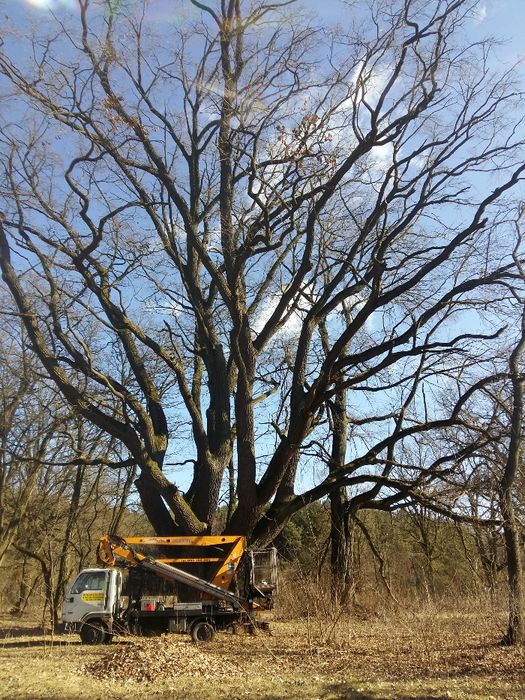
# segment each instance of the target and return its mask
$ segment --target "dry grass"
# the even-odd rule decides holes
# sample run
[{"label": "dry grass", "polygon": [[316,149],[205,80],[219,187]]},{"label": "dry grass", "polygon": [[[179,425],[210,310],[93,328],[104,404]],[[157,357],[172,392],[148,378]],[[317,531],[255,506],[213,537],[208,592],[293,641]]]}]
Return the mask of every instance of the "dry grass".
[{"label": "dry grass", "polygon": [[387,618],[376,617],[340,619],[336,625],[315,618],[290,621],[274,621],[272,635],[244,636],[218,635],[212,644],[195,647],[187,636],[174,635],[146,640],[119,640],[110,647],[82,647],[74,637],[42,635],[36,630],[13,627],[13,623],[5,617],[0,620],[0,698],[90,698],[123,697],[195,699],[216,696],[234,698],[345,698],[358,700],[388,698],[456,698],[460,700],[525,698],[525,648],[511,649],[497,645],[504,626],[504,616],[489,610],[465,613],[445,612],[427,607],[424,611],[400,614]]}]

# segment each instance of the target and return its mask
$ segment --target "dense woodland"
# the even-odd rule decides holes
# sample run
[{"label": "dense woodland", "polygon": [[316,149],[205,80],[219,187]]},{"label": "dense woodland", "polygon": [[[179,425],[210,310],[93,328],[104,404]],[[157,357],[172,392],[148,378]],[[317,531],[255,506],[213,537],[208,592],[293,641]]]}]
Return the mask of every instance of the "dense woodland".
[{"label": "dense woodland", "polygon": [[524,119],[519,69],[498,60],[498,41],[479,32],[479,3],[472,0],[342,2],[337,24],[294,2],[184,0],[183,11],[164,23],[155,21],[149,3],[78,0],[75,11],[29,28],[8,15],[0,49],[0,266],[2,274],[0,473],[0,561],[4,604],[19,613],[36,597],[43,612],[55,620],[64,584],[79,567],[93,561],[93,544],[104,530],[122,534],[243,533],[258,547],[276,543],[296,584],[313,580],[337,606],[358,605],[369,592],[397,605],[411,597],[433,599],[449,594],[509,591],[508,644],[525,640],[523,605],[523,365],[525,346],[525,277],[523,239]]}]

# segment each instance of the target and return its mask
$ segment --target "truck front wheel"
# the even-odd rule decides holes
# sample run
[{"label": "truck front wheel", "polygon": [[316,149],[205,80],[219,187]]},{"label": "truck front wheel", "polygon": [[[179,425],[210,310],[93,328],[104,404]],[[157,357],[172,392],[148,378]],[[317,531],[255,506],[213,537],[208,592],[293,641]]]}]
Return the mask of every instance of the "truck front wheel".
[{"label": "truck front wheel", "polygon": [[212,642],[215,632],[213,626],[209,623],[204,621],[200,621],[193,626],[191,630],[191,636],[193,641],[197,643],[204,642]]},{"label": "truck front wheel", "polygon": [[96,619],[93,620],[89,620],[83,623],[80,629],[80,636],[83,644],[95,645],[105,643],[110,636],[107,631],[106,627],[102,620]]}]

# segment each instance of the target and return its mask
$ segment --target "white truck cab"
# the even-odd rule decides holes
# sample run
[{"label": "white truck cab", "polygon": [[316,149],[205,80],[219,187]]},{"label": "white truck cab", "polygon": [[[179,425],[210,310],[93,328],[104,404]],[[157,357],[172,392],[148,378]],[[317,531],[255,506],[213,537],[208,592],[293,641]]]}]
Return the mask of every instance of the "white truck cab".
[{"label": "white truck cab", "polygon": [[66,594],[62,607],[62,619],[65,631],[79,631],[83,641],[90,643],[96,643],[102,641],[110,641],[110,636],[107,630],[112,629],[113,616],[118,616],[118,609],[122,585],[122,573],[116,569],[86,569],[81,571]]}]

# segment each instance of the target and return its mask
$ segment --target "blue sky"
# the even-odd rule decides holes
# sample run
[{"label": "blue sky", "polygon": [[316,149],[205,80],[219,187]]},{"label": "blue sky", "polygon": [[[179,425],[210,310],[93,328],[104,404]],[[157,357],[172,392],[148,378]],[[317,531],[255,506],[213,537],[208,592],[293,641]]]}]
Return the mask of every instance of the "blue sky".
[{"label": "blue sky", "polygon": [[[502,59],[511,60],[525,57],[525,48],[523,44],[525,36],[525,0],[481,0],[479,4],[477,25],[483,33],[491,33],[510,41],[502,50]],[[77,0],[1,0],[1,5],[4,12],[19,20],[29,22],[33,21],[42,22],[52,11],[59,15],[77,11]],[[150,0],[150,20],[157,22],[176,22],[198,12],[188,0]],[[328,22],[338,22],[344,16],[343,3],[339,0],[323,0],[322,5],[316,0],[303,0],[299,4],[319,13]],[[123,0],[131,5],[136,5],[136,0]],[[473,26],[473,32],[478,33],[478,29]]]},{"label": "blue sky", "polygon": [[[469,42],[481,39],[490,34],[501,41],[495,56],[500,68],[518,64],[517,70],[525,84],[525,0],[479,0],[475,15],[467,30],[469,35],[465,37]],[[47,23],[54,24],[53,13],[59,20],[78,13],[78,0],[0,0],[0,9],[4,19],[9,19],[8,24],[13,24],[22,31],[35,27],[37,33]],[[167,28],[171,25],[179,25],[186,20],[198,17],[202,13],[188,0],[149,0],[147,17],[155,29]],[[318,16],[321,22],[327,25],[342,24],[343,28],[356,14],[350,5],[360,5],[353,0],[311,0],[297,0],[294,11],[304,14],[303,8]],[[115,4],[129,8],[129,12],[137,12],[142,5],[142,0],[114,0]],[[211,5],[219,5],[218,0],[209,0]],[[476,0],[471,0],[472,5],[476,5]]]}]

